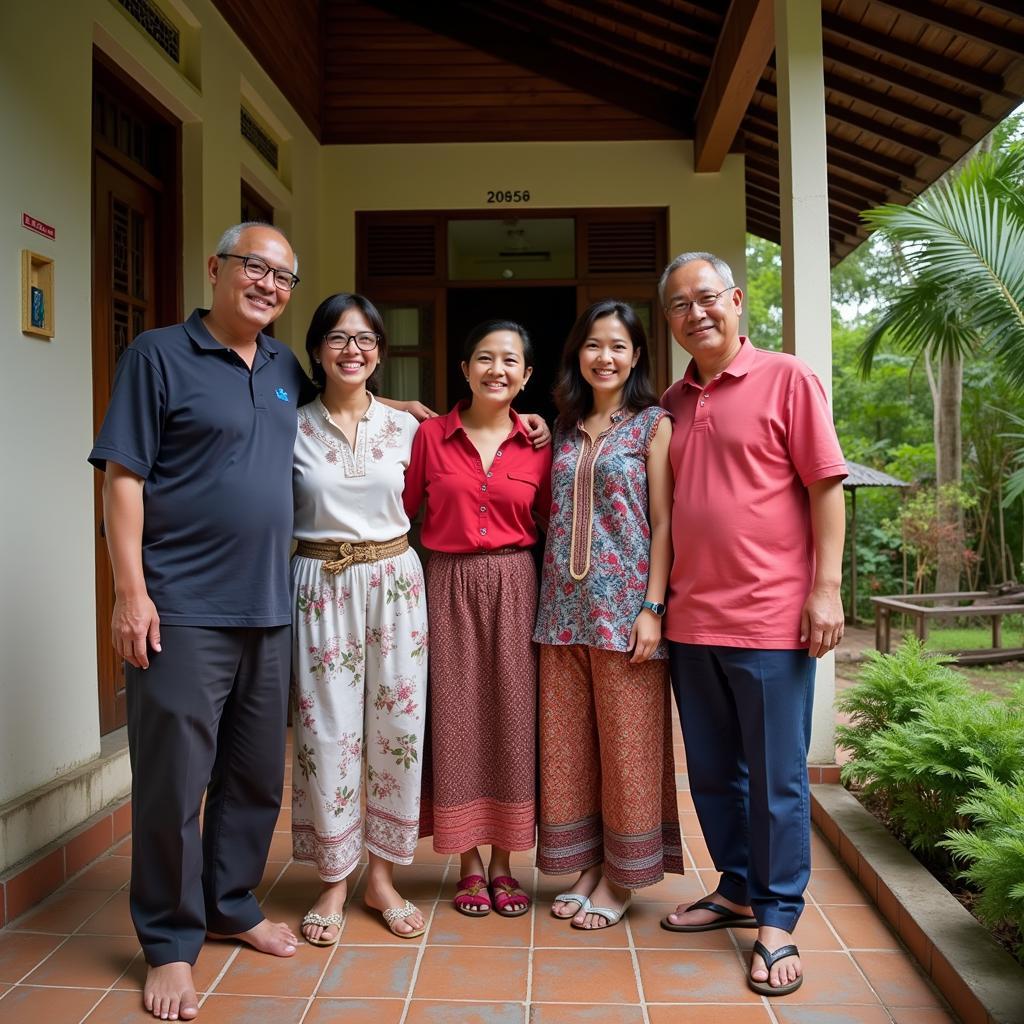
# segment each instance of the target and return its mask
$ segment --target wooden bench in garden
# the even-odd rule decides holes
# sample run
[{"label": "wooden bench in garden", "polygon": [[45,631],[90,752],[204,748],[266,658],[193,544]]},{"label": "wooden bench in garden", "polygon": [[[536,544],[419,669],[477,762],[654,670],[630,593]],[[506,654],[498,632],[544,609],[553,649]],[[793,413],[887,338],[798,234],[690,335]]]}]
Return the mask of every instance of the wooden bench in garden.
[{"label": "wooden bench in garden", "polygon": [[962,617],[991,617],[992,631],[992,648],[955,652],[953,656],[962,664],[988,664],[1024,659],[1024,647],[1002,648],[1002,620],[1005,615],[1024,614],[1024,592],[1018,591],[998,595],[982,591],[929,594],[904,594],[871,598],[875,611],[875,649],[889,654],[891,643],[891,621],[894,614],[908,615],[915,622],[915,634],[922,642],[926,639],[930,621]]}]

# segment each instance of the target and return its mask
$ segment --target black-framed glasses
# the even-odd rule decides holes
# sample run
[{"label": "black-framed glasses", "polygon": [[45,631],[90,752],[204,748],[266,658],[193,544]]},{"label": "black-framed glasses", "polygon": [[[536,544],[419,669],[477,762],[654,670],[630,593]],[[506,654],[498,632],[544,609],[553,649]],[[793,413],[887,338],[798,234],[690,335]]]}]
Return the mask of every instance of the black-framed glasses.
[{"label": "black-framed glasses", "polygon": [[300,278],[293,273],[283,269],[271,267],[263,258],[250,255],[244,255],[227,252],[217,253],[218,258],[235,258],[241,260],[244,274],[252,281],[262,281],[268,273],[272,273],[275,285],[278,289],[290,291],[299,283]]},{"label": "black-framed glasses", "polygon": [[380,340],[380,335],[369,332],[362,332],[352,335],[339,331],[332,331],[324,336],[323,341],[330,349],[340,351],[347,347],[350,341],[355,343],[356,347],[361,351],[368,352],[376,348]]},{"label": "black-framed glasses", "polygon": [[717,293],[702,295],[693,300],[676,300],[670,303],[666,309],[667,314],[673,318],[685,316],[695,304],[704,309],[709,308],[716,304],[721,296],[727,292],[734,290],[737,286],[733,285],[723,289]]}]

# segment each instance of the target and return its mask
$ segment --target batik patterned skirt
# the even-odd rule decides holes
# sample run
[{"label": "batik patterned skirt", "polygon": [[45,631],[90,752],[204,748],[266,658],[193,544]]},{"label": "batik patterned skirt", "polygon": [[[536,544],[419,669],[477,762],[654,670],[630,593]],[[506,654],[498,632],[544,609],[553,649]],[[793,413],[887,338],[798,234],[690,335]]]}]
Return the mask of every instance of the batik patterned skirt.
[{"label": "batik patterned skirt", "polygon": [[655,658],[633,666],[629,654],[581,645],[541,645],[540,649],[540,820],[537,866],[550,875],[578,872],[602,862],[604,875],[617,885],[633,890],[658,883],[666,873],[684,873],[675,783],[667,660]]},{"label": "batik patterned skirt", "polygon": [[530,850],[535,842],[537,649],[531,640],[537,600],[537,579],[532,553],[527,549],[504,549],[496,552],[465,554],[434,553],[427,564],[427,591],[431,632],[429,768],[425,773],[420,834],[432,834],[435,851],[459,854],[479,845],[492,844],[510,850]]},{"label": "batik patterned skirt", "polygon": [[357,563],[334,575],[324,572],[319,559],[293,558],[293,785],[292,818],[293,853],[296,860],[315,864],[323,881],[337,881],[347,876],[359,862],[363,847],[394,863],[410,864],[417,844],[423,744],[426,714],[427,622],[423,575],[418,555],[412,550],[374,563]]}]

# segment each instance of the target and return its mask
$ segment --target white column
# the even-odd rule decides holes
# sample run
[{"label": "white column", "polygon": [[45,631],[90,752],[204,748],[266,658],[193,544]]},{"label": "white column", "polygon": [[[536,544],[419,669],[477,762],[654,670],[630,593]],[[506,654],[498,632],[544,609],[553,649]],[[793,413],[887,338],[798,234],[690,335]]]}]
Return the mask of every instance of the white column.
[{"label": "white column", "polygon": [[[780,216],[783,272],[783,342],[785,351],[796,355],[818,374],[830,398],[832,376],[830,274],[821,10],[820,0],[775,0],[776,62],[778,98]],[[832,653],[818,664],[813,727],[809,759],[811,763],[832,763],[835,757],[834,726],[835,667]]]}]

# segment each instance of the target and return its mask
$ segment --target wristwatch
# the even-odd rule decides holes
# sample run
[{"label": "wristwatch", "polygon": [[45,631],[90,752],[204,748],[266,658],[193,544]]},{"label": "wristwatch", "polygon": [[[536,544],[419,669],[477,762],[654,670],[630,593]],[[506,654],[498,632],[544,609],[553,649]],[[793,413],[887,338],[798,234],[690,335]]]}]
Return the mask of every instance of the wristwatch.
[{"label": "wristwatch", "polygon": [[653,602],[646,600],[642,603],[642,608],[649,610],[655,615],[660,617],[664,615],[666,610],[666,605],[662,603]]}]

